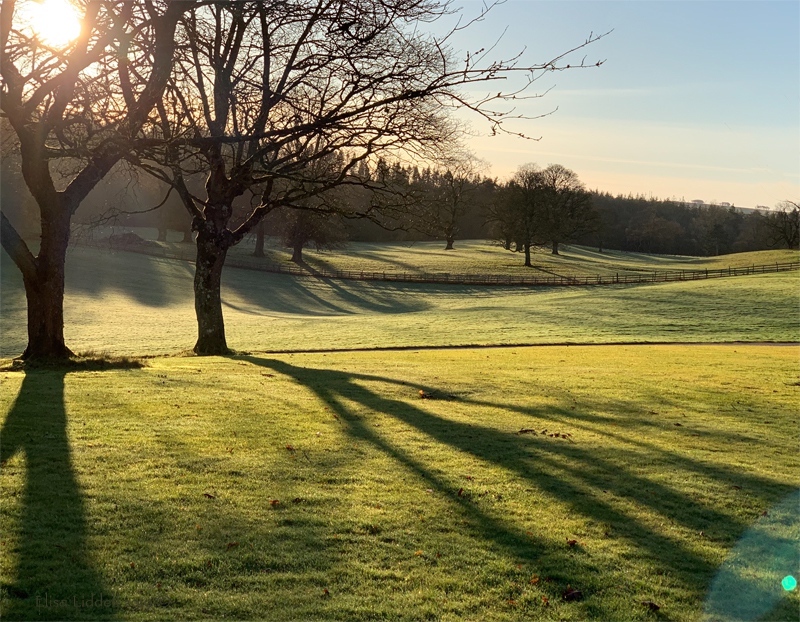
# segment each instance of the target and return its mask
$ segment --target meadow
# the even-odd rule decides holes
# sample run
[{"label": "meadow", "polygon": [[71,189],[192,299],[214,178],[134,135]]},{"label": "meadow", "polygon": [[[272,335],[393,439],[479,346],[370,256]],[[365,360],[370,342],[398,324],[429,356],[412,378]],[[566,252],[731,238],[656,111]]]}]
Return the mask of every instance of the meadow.
[{"label": "meadow", "polygon": [[[224,276],[225,313],[233,356],[188,357],[194,331],[190,264],[139,255],[77,248],[69,256],[66,336],[74,350],[94,350],[70,366],[23,369],[6,357],[0,374],[2,518],[0,612],[4,619],[537,620],[796,620],[800,598],[780,585],[786,575],[798,576],[800,460],[796,452],[800,405],[797,345],[751,345],[731,342],[798,342],[797,273],[642,286],[561,289],[492,288],[327,281],[229,269]],[[11,357],[24,347],[24,301],[16,275],[2,256],[2,356]],[[504,345],[496,348],[425,349],[429,346]],[[405,350],[335,351],[393,347]]]},{"label": "meadow", "polygon": [[[797,312],[798,272],[652,285],[554,288],[496,287],[348,281],[295,277],[227,267],[223,276],[223,309],[230,348],[242,351],[271,351],[392,347],[576,343],[796,341],[800,332],[800,316]],[[107,252],[77,246],[68,255],[65,337],[75,351],[106,351],[115,355],[168,354],[191,349],[196,338],[191,263],[121,251]],[[19,273],[4,254],[0,264],[0,329],[3,335],[0,356],[14,356],[24,350],[26,306]],[[747,263],[769,263],[764,259],[748,254]],[[736,255],[728,257],[728,262],[742,261]],[[475,257],[464,252],[465,264]]]}]

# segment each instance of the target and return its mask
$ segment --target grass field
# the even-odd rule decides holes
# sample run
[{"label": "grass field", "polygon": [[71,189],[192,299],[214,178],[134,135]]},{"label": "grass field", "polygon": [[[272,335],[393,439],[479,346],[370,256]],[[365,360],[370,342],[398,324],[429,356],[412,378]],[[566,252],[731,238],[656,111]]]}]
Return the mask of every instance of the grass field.
[{"label": "grass field", "polygon": [[[494,287],[342,281],[293,277],[227,267],[223,277],[223,299],[229,345],[236,350],[256,351],[490,344],[660,342],[797,341],[800,334],[798,307],[799,272],[652,285],[557,288]],[[103,351],[124,355],[176,353],[191,348],[196,338],[191,264],[125,252],[110,253],[86,248],[71,249],[67,265],[66,338],[72,349]],[[0,356],[14,356],[24,350],[26,306],[19,273],[4,254],[0,258],[0,327],[3,335]]]},{"label": "grass field", "polygon": [[[547,248],[535,248],[532,257],[533,268],[524,267],[522,254],[506,251],[496,243],[488,240],[458,240],[454,250],[445,251],[443,242],[366,243],[350,241],[344,249],[327,251],[303,250],[304,259],[311,270],[419,273],[488,274],[515,276],[589,276],[600,275],[609,276],[668,270],[709,270],[798,261],[800,253],[788,249],[707,257],[654,255],[607,250],[600,254],[596,248],[562,245],[559,256],[553,256]],[[254,242],[249,238],[231,249],[229,257],[257,266],[266,263],[288,264],[291,252],[280,244],[277,239],[268,237],[263,260],[252,257]],[[193,244],[182,244],[172,240],[181,238],[172,231],[167,243],[159,243],[165,250],[193,259],[195,251]],[[132,231],[145,239],[156,240],[157,230],[145,228],[106,228],[94,232],[94,237],[99,239],[113,232]]]},{"label": "grass field", "polygon": [[[65,332],[71,348],[134,356],[169,354],[139,361],[102,357],[70,367],[18,370],[8,358],[0,366],[0,519],[0,615],[3,619],[540,620],[796,620],[800,599],[779,584],[786,575],[798,577],[800,372],[797,345],[710,345],[720,341],[799,341],[798,274],[790,273],[641,286],[547,289],[413,285],[322,280],[226,269],[223,291],[229,342],[239,353],[227,358],[186,357],[195,335],[191,264],[134,254],[77,248],[69,252]],[[4,254],[0,264],[2,357],[16,355],[25,347],[25,302],[18,274]],[[425,345],[704,342],[709,345],[585,345],[427,350]],[[326,352],[322,349],[410,347],[402,351]]]},{"label": "grass field", "polygon": [[481,350],[236,356],[232,358],[156,358],[143,368],[7,371],[2,374],[2,452],[3,572],[3,619],[540,620],[664,620],[797,619],[798,593],[782,595],[781,578],[797,573],[798,389],[796,346],[731,346],[579,346]]}]

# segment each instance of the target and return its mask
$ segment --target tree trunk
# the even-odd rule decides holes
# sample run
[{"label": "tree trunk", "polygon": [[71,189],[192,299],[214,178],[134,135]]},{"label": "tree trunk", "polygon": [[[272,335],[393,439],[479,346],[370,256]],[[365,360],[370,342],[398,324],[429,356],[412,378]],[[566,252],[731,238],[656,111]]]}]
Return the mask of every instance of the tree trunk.
[{"label": "tree trunk", "polygon": [[213,235],[202,228],[197,237],[197,254],[194,284],[196,317],[198,324],[198,338],[193,351],[199,355],[224,355],[230,352],[227,346],[221,302],[221,276],[228,248],[221,248]]},{"label": "tree trunk", "polygon": [[506,237],[504,241],[504,249],[508,251],[512,250],[511,249],[511,241],[510,237]]},{"label": "tree trunk", "polygon": [[185,225],[182,230],[183,236],[181,243],[193,243],[193,235],[191,223],[190,219]]},{"label": "tree trunk", "polygon": [[303,262],[302,253],[303,247],[302,243],[293,247],[293,253],[291,261],[298,264],[302,264]]},{"label": "tree trunk", "polygon": [[255,249],[253,255],[256,257],[263,258],[264,256],[265,230],[265,226],[263,218],[259,223],[256,229],[256,242]]},{"label": "tree trunk", "polygon": [[[68,359],[73,353],[65,344],[63,330],[64,273],[62,260],[61,264],[54,262],[51,269],[38,269],[35,279],[23,278],[28,308],[28,344],[21,358],[27,360],[39,360]],[[41,254],[37,263],[42,266]]]},{"label": "tree trunk", "polygon": [[21,357],[27,360],[48,360],[69,358],[73,354],[65,344],[63,332],[63,307],[65,283],[65,262],[70,230],[70,211],[56,203],[43,210],[40,250],[38,256],[34,258],[27,246],[4,214],[0,214],[2,221],[2,245],[22,273],[28,307],[28,344]]},{"label": "tree trunk", "polygon": [[531,257],[530,248],[531,247],[530,243],[525,243],[524,245],[524,249],[525,259],[524,266],[528,267],[532,267],[531,261]]},{"label": "tree trunk", "polygon": [[446,245],[445,250],[453,250],[454,246],[454,238],[449,236],[446,240]]},{"label": "tree trunk", "polygon": [[553,241],[552,244],[552,254],[555,255],[559,255],[559,242],[557,241]]}]

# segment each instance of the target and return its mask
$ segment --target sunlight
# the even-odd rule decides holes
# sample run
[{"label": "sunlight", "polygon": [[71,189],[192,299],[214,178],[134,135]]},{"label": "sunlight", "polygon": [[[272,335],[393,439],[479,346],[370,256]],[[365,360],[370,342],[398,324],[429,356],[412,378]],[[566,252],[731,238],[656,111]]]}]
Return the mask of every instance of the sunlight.
[{"label": "sunlight", "polygon": [[80,35],[81,23],[73,5],[69,0],[42,0],[26,2],[20,8],[20,15],[23,22],[27,26],[25,30],[32,31],[31,34],[47,45],[60,48],[66,46]]}]

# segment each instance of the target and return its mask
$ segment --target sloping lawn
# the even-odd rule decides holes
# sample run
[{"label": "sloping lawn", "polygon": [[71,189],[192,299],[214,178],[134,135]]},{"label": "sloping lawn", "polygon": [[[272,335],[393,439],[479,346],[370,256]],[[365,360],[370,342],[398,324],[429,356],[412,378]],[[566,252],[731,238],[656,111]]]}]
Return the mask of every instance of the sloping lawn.
[{"label": "sloping lawn", "polygon": [[[499,287],[381,283],[300,278],[227,267],[223,276],[223,299],[229,345],[237,350],[260,351],[491,344],[662,342],[797,341],[800,334],[800,316],[797,312],[798,272],[651,285],[553,288]],[[112,253],[82,248],[71,250],[68,260],[65,337],[75,351],[94,350],[126,355],[173,353],[190,349],[196,340],[191,264],[125,252]],[[26,305],[19,272],[2,253],[0,304],[1,357],[21,354],[26,344]]]}]

